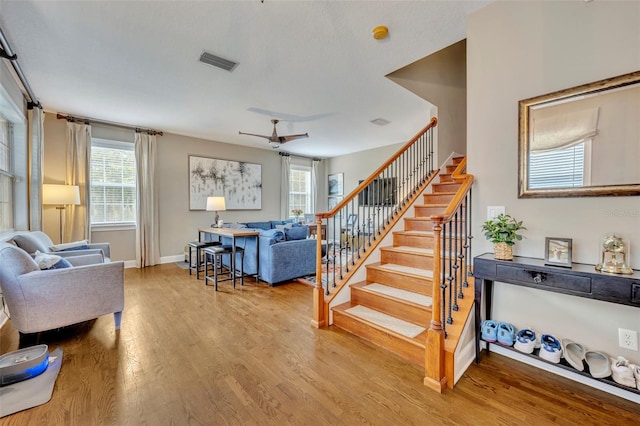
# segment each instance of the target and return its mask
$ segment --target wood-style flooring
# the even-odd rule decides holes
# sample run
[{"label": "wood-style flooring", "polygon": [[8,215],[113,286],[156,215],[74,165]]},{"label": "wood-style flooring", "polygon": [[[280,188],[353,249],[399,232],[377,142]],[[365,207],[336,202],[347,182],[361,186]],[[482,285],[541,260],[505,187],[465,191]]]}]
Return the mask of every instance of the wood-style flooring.
[{"label": "wood-style flooring", "polygon": [[[126,304],[121,331],[114,332],[112,315],[42,336],[51,349],[60,346],[65,353],[51,402],[1,419],[0,425],[438,425],[552,425],[616,425],[640,423],[640,405],[493,354],[471,366],[455,388],[439,394],[422,385],[423,373],[419,367],[334,327],[318,330],[310,325],[312,314],[312,288],[296,282],[273,288],[249,278],[234,290],[229,282],[220,284],[219,293],[172,263],[139,270],[126,270]],[[8,321],[0,332],[0,354],[19,348],[19,336]]]}]

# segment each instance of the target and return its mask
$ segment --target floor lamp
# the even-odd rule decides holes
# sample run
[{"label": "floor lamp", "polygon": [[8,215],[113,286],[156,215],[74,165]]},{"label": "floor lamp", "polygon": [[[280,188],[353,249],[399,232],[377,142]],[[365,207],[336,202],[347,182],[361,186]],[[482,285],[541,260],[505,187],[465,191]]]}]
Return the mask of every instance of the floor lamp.
[{"label": "floor lamp", "polygon": [[207,197],[206,211],[215,211],[214,227],[221,227],[219,216],[219,211],[225,211],[226,209],[225,202],[225,198],[221,196],[216,196],[214,197]]},{"label": "floor lamp", "polygon": [[56,209],[59,210],[59,239],[60,243],[63,243],[63,228],[64,220],[63,213],[67,205],[80,205],[80,200],[79,187],[72,185],[50,184],[43,184],[43,205],[56,205]]}]

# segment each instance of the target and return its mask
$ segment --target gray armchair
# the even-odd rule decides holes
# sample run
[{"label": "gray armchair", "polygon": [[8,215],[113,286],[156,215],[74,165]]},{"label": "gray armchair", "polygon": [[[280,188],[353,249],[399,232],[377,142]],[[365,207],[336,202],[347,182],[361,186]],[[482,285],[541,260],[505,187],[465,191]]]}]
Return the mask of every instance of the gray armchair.
[{"label": "gray armchair", "polygon": [[[51,248],[54,244],[47,234],[41,231],[17,232],[12,238],[16,245],[32,255],[34,254],[36,250],[42,253],[51,253]],[[55,254],[66,258],[74,256],[90,254],[97,254],[101,253],[104,257],[105,262],[110,262],[110,247],[109,243],[89,243],[88,249],[84,249],[63,251],[56,251]]]},{"label": "gray armchair", "polygon": [[13,327],[24,334],[41,332],[90,320],[113,312],[116,330],[120,328],[121,318],[124,307],[124,262],[115,262],[91,264],[102,257],[95,254],[74,256],[66,258],[74,267],[54,270],[40,270],[34,259],[24,250],[7,243],[0,243],[0,287],[8,308]]}]

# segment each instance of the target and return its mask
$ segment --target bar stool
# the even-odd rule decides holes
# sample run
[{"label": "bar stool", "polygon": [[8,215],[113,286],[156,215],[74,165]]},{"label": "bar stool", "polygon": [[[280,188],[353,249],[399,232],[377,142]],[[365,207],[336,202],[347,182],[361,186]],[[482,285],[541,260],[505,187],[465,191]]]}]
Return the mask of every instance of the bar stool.
[{"label": "bar stool", "polygon": [[[201,260],[202,258],[202,250],[208,247],[220,245],[221,243],[217,241],[192,241],[187,244],[189,248],[189,255],[188,259],[189,263],[189,275],[192,275],[192,271],[195,270],[197,279],[199,279],[199,274],[202,270],[203,264]],[[192,255],[194,248],[196,253],[196,260],[195,265],[192,261]]]},{"label": "bar stool", "polygon": [[[204,249],[205,263],[204,261],[205,283],[207,286],[209,281],[213,281],[215,290],[216,292],[218,289],[218,282],[223,281],[232,280],[235,289],[236,272],[235,259],[233,259],[233,247],[229,245],[217,245],[219,246],[208,247]],[[243,267],[244,255],[244,249],[241,247],[235,247],[236,254],[240,254],[240,271],[241,285],[244,285],[244,271]],[[228,270],[229,278],[219,279],[219,274],[223,274],[223,268]],[[223,264],[223,256],[229,255],[229,267],[225,268]],[[213,276],[209,275],[211,270],[213,272]],[[208,267],[210,263],[212,267]]]}]

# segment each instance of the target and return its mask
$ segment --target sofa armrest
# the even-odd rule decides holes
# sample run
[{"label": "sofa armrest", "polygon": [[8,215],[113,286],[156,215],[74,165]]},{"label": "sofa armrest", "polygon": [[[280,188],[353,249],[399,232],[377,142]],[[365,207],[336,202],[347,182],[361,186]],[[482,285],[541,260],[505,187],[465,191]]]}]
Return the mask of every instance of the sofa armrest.
[{"label": "sofa armrest", "polygon": [[261,244],[260,249],[260,275],[263,280],[272,284],[308,275],[315,273],[316,267],[316,247],[317,241],[314,239],[304,239],[300,240],[286,241],[269,245]]},{"label": "sofa armrest", "polygon": [[91,243],[88,245],[89,249],[98,249],[102,250],[103,254],[104,254],[105,258],[111,258],[110,249],[110,243],[106,242],[104,243]]},{"label": "sofa armrest", "polygon": [[120,312],[124,309],[124,262],[112,262],[93,265],[42,271],[34,271],[17,277],[17,288],[3,289],[10,309],[12,323],[20,332],[25,333],[52,329],[96,318],[109,313]]}]

